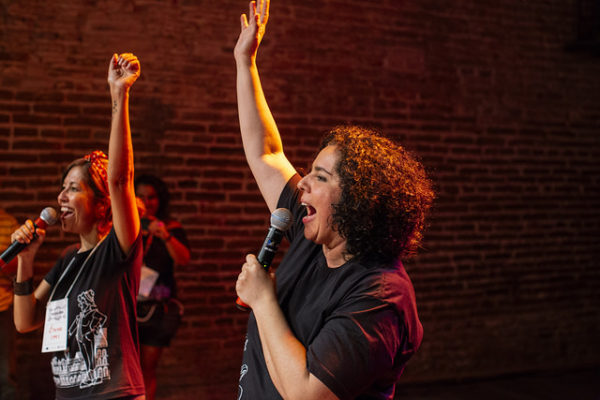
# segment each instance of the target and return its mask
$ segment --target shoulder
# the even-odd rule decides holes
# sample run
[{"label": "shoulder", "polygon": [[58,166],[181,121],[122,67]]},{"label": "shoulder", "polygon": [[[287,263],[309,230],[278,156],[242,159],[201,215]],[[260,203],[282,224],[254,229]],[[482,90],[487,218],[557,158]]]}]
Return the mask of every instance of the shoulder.
[{"label": "shoulder", "polygon": [[121,261],[129,258],[142,251],[142,234],[140,229],[136,238],[128,252],[126,254],[122,249],[114,227],[114,225],[107,235],[98,246],[97,254],[96,258],[107,260]]},{"label": "shoulder", "polygon": [[347,265],[348,269],[345,280],[351,282],[353,295],[365,296],[382,303],[386,303],[393,306],[395,309],[400,310],[407,308],[412,308],[415,302],[415,297],[413,285],[404,268],[401,262],[389,265],[365,262],[351,262]]}]

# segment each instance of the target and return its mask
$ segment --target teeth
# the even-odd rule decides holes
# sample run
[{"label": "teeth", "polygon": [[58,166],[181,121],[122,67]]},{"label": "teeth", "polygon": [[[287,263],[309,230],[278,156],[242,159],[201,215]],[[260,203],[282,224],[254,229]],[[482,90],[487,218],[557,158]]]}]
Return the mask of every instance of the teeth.
[{"label": "teeth", "polygon": [[301,201],[301,205],[305,207],[307,211],[307,215],[310,216],[316,213],[316,210],[310,205],[306,203],[302,202]]}]

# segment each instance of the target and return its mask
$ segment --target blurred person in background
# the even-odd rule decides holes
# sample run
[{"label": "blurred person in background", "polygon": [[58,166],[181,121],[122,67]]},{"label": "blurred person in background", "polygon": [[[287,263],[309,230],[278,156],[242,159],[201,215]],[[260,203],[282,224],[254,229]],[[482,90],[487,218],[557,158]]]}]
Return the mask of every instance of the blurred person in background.
[{"label": "blurred person in background", "polygon": [[[15,258],[0,270],[0,400],[14,400],[16,395],[15,369],[16,365],[15,330],[12,315],[13,292],[12,285],[12,276],[16,270],[17,266],[17,259]],[[16,219],[2,208],[0,208],[0,251],[2,251],[11,245],[11,233],[19,227],[18,223]]]},{"label": "blurred person in background", "polygon": [[177,299],[177,287],[174,272],[176,267],[187,265],[190,259],[190,249],[185,231],[179,222],[170,217],[169,210],[170,193],[164,181],[154,175],[141,175],[135,179],[136,196],[142,201],[140,207],[144,253],[140,291],[138,297],[138,323],[140,338],[140,358],[148,400],[154,400],[157,383],[156,371],[163,349],[168,347],[178,328],[183,314],[183,306]]}]

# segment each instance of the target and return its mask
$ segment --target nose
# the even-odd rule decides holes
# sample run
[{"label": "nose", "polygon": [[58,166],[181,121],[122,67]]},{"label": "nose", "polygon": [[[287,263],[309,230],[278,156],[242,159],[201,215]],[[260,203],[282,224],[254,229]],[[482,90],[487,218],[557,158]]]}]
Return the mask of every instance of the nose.
[{"label": "nose", "polygon": [[57,197],[57,200],[60,205],[63,201],[66,201],[66,195],[65,193],[66,189],[62,189],[59,193]]},{"label": "nose", "polygon": [[299,181],[297,186],[299,190],[304,191],[308,191],[308,189],[307,176],[305,176]]}]

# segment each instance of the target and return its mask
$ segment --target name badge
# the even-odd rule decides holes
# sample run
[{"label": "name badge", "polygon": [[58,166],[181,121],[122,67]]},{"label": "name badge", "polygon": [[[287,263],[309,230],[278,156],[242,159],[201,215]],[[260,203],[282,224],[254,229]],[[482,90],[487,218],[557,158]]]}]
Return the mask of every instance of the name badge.
[{"label": "name badge", "polygon": [[145,265],[142,265],[141,272],[141,277],[139,290],[138,295],[138,299],[143,300],[149,297],[152,290],[159,276],[159,272],[155,271],[156,270],[150,268]]},{"label": "name badge", "polygon": [[52,301],[47,304],[45,319],[42,349],[42,353],[59,351],[63,351],[67,349],[68,328],[68,308],[67,298]]}]

